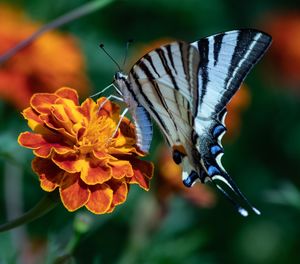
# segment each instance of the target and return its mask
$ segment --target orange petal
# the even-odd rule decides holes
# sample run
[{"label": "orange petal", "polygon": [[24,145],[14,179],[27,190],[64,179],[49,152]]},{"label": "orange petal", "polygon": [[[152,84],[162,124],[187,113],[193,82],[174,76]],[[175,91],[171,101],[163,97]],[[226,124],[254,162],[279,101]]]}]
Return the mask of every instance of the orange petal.
[{"label": "orange petal", "polygon": [[126,147],[128,146],[124,147],[109,147],[108,149],[108,153],[112,154],[110,155],[115,155],[130,154],[130,155],[134,153],[140,156],[144,156],[145,155],[141,153],[143,152],[138,152],[138,150],[134,147],[130,146]]},{"label": "orange petal", "polygon": [[77,105],[71,100],[63,98],[58,98],[55,105],[58,106],[62,106],[62,108],[58,113],[58,115],[61,115],[62,112],[63,114],[66,118],[62,119],[62,121],[67,120],[73,123],[81,123],[82,126],[82,122],[83,117],[82,113],[79,110],[79,106]]},{"label": "orange petal", "polygon": [[126,201],[128,192],[128,185],[126,182],[110,181],[109,184],[113,191],[113,205],[115,206],[123,203]]},{"label": "orange petal", "polygon": [[[65,111],[65,106],[61,104],[55,104],[57,105],[53,105],[51,111],[52,117],[55,122],[55,127],[60,128],[64,128],[64,129],[67,133],[72,135],[74,134],[73,130],[73,126],[74,124]],[[53,125],[53,122],[52,123]]]},{"label": "orange petal", "polygon": [[[20,145],[34,150],[34,154],[39,157],[48,158],[51,153],[52,148],[54,150],[58,153],[67,153],[71,151],[72,151],[67,145],[62,142],[59,142],[59,140],[56,136],[52,135],[42,136],[44,135],[28,132],[24,132],[19,135],[18,140],[18,141]],[[55,141],[57,140],[58,142]]]},{"label": "orange petal", "polygon": [[[24,109],[22,113],[22,114],[25,119],[28,120],[28,126],[34,131],[36,131],[37,130],[42,132],[45,128],[43,128],[43,122],[39,117],[38,113],[34,111],[31,107]],[[42,128],[42,131],[41,130]]]},{"label": "orange petal", "polygon": [[74,102],[75,105],[79,105],[79,103],[78,94],[76,90],[75,90],[67,87],[63,87],[59,89],[54,93],[57,95],[62,98],[68,99]]},{"label": "orange petal", "polygon": [[114,211],[115,207],[116,206],[121,204],[125,202],[127,198],[127,196],[129,189],[129,185],[125,182],[111,181],[110,180],[109,185],[113,190],[113,200],[109,210],[107,211],[106,212],[106,213],[110,213]]},{"label": "orange petal", "polygon": [[100,184],[105,182],[112,178],[112,169],[104,164],[102,163],[96,162],[89,160],[85,160],[85,162],[82,162],[81,177],[80,175],[81,178],[86,184],[91,185]]},{"label": "orange petal", "polygon": [[54,190],[57,186],[59,186],[63,178],[64,172],[57,167],[51,160],[47,159],[38,158],[34,158],[32,162],[32,168],[35,173],[39,175],[41,187],[44,190],[50,192]]},{"label": "orange petal", "polygon": [[106,116],[110,117],[115,120],[118,120],[119,118],[119,114],[120,108],[117,104],[113,103],[110,101],[108,100],[103,106],[102,103],[107,99],[104,97],[102,97],[97,100],[97,106],[99,109],[100,105],[102,105],[101,109],[99,111],[99,115],[102,116]]},{"label": "orange petal", "polygon": [[63,170],[69,172],[69,173],[73,173],[80,172],[83,166],[84,166],[83,164],[85,161],[81,159],[80,158],[79,160],[77,155],[72,153],[72,154],[61,155],[55,154],[53,155],[52,159],[55,164]]},{"label": "orange petal", "polygon": [[111,188],[106,184],[98,184],[94,186],[89,187],[91,192],[90,198],[86,205],[86,208],[92,212],[96,214],[103,214],[107,212],[109,210],[113,200],[113,192]]},{"label": "orange petal", "polygon": [[40,115],[40,119],[44,122],[45,126],[51,130],[55,130],[58,133],[72,141],[75,140],[76,136],[76,134],[71,131],[67,131],[62,125],[62,122],[60,122],[52,115]]},{"label": "orange petal", "polygon": [[132,167],[129,161],[123,160],[117,160],[115,161],[110,161],[109,164],[111,166],[112,170],[112,174],[113,178],[118,179],[120,179],[126,176],[128,177],[132,177],[133,176],[133,172]]},{"label": "orange petal", "polygon": [[92,99],[88,98],[82,103],[79,109],[80,113],[85,117],[86,117],[87,121],[90,121],[93,114],[97,106],[95,102]]},{"label": "orange petal", "polygon": [[133,177],[129,178],[128,177],[129,181],[130,184],[134,183],[139,184],[140,187],[146,190],[149,190],[149,181],[152,177],[153,176],[154,168],[153,164],[150,162],[145,161],[136,159],[131,159],[130,161],[132,165],[134,173]]},{"label": "orange petal", "polygon": [[33,109],[39,113],[50,113],[51,106],[54,104],[56,99],[58,98],[57,95],[50,93],[35,93],[31,98],[30,103]]},{"label": "orange petal", "polygon": [[118,159],[110,155],[103,151],[101,152],[102,151],[97,151],[93,150],[93,154],[96,159],[100,161],[109,160],[109,161],[112,160],[116,160]]},{"label": "orange petal", "polygon": [[62,183],[60,187],[60,193],[61,199],[65,207],[70,211],[74,211],[85,205],[89,199],[90,195],[90,192],[86,184],[83,183],[80,179],[79,174],[70,174],[66,173]]}]

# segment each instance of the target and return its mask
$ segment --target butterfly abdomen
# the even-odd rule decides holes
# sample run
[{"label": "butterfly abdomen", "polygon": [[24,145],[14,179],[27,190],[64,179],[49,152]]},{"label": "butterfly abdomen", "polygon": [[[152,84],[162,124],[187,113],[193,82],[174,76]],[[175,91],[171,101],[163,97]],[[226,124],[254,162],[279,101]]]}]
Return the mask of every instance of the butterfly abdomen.
[{"label": "butterfly abdomen", "polygon": [[131,85],[128,81],[126,75],[120,72],[115,75],[115,82],[118,87],[127,106],[136,128],[137,146],[144,152],[148,152],[151,144],[153,134],[152,123],[150,117],[148,113],[142,105],[140,105]]},{"label": "butterfly abdomen", "polygon": [[142,151],[147,152],[148,152],[151,144],[153,134],[152,123],[149,115],[145,108],[141,106],[137,106],[132,114],[134,121],[136,129],[137,139],[137,144]]}]

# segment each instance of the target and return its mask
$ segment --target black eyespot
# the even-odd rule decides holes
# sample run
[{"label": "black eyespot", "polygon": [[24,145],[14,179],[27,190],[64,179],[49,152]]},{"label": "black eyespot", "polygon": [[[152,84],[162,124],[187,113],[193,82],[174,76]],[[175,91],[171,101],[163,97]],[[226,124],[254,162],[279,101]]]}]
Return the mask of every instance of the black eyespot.
[{"label": "black eyespot", "polygon": [[173,159],[176,164],[180,164],[182,161],[182,156],[183,158],[182,152],[181,154],[178,150],[174,150],[173,153]]}]

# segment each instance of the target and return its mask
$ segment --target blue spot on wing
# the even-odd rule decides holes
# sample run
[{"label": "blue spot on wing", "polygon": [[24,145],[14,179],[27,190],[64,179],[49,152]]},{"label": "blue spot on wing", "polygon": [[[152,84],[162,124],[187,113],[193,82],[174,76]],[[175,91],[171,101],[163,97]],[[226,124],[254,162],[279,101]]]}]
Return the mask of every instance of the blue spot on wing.
[{"label": "blue spot on wing", "polygon": [[199,179],[199,175],[193,170],[185,180],[183,180],[183,184],[187,187],[191,187],[194,182],[198,177]]},{"label": "blue spot on wing", "polygon": [[218,145],[213,145],[210,150],[212,155],[216,156],[218,154],[222,152],[223,152],[223,148],[222,148]]},{"label": "blue spot on wing", "polygon": [[216,167],[211,165],[211,167],[210,165],[207,171],[209,176],[211,177],[215,175],[219,175],[220,173],[219,169]]},{"label": "blue spot on wing", "polygon": [[222,125],[217,125],[217,126],[213,128],[213,130],[212,134],[214,138],[218,138],[225,130],[226,132],[226,128]]}]

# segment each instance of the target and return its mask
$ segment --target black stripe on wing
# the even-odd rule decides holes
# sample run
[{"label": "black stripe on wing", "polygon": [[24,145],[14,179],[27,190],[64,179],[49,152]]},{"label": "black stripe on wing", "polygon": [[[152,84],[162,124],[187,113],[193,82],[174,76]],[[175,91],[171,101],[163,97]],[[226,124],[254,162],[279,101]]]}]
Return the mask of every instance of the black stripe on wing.
[{"label": "black stripe on wing", "polygon": [[[191,44],[192,45],[198,48],[200,56],[200,64],[199,75],[202,81],[199,88],[200,92],[200,99],[198,105],[199,109],[198,114],[206,116],[210,116],[217,113],[223,109],[230,100],[239,87],[249,72],[262,56],[271,43],[271,37],[263,32],[251,29],[246,29],[227,32],[205,38]],[[205,106],[201,104],[206,104],[206,108]]]},{"label": "black stripe on wing", "polygon": [[[201,90],[199,100],[197,97],[196,101],[197,105],[203,103],[203,100],[207,91],[207,86],[209,81],[208,76],[208,63],[210,58],[209,57],[209,40],[205,38],[198,41],[198,48],[200,55],[199,72],[198,76],[202,79],[202,86],[198,88],[202,89]],[[195,114],[196,117],[197,113],[197,111]]]},{"label": "black stripe on wing", "polygon": [[238,35],[237,42],[233,56],[230,65],[230,69],[226,79],[227,89],[224,94],[222,98],[220,103],[216,107],[216,112],[220,111],[228,102],[236,91],[240,86],[242,82],[246,77],[249,72],[262,56],[271,43],[271,37],[263,33],[252,30],[245,31],[240,31]]},{"label": "black stripe on wing", "polygon": [[213,53],[214,57],[214,65],[216,66],[217,62],[218,64],[220,51],[222,45],[222,41],[225,34],[226,33],[222,33],[214,37],[214,49]]},{"label": "black stripe on wing", "polygon": [[[158,121],[161,127],[161,128],[165,134],[169,134],[170,132],[168,128],[163,120],[157,112],[154,106],[143,91],[141,84],[140,85],[139,79],[137,75],[134,71],[131,71],[132,76],[133,76],[132,80],[134,80],[134,84],[138,89],[140,94],[148,105],[149,108],[151,109],[152,113]],[[132,90],[131,85],[127,82],[126,81],[127,88],[135,98],[136,102],[140,102],[139,101],[134,94],[134,91]],[[133,83],[132,84],[133,86]]]}]

